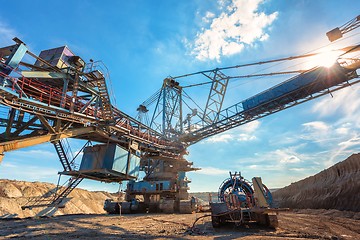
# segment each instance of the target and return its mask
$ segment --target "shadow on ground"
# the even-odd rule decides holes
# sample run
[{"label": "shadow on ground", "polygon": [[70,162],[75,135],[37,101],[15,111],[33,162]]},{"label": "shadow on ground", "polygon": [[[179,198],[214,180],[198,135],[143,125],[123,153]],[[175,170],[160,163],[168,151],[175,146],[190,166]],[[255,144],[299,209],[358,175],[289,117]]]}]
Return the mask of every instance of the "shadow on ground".
[{"label": "shadow on ground", "polygon": [[185,215],[139,214],[137,215],[116,216],[112,215],[70,215],[45,218],[18,219],[3,221],[0,227],[0,236],[7,238],[15,238],[24,239],[28,238],[37,239],[73,239],[77,238],[84,239],[162,239],[183,239],[205,237],[209,237],[215,239],[234,239],[245,236],[257,236],[270,235],[274,236],[274,230],[261,228],[255,224],[248,226],[236,226],[232,224],[224,225],[222,228],[214,229],[208,219],[199,222],[192,228],[192,220],[187,219],[193,217],[193,215],[183,216]]}]

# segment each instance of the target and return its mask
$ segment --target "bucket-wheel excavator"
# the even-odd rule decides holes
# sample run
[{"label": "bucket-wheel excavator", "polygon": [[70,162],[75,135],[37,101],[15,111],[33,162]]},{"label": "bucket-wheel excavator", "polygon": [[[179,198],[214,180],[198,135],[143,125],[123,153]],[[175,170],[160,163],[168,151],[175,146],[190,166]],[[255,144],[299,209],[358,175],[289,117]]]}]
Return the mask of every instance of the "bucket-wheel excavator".
[{"label": "bucket-wheel excavator", "polygon": [[[192,212],[195,203],[189,198],[186,172],[197,170],[185,157],[189,146],[209,137],[274,113],[352,85],[360,81],[356,72],[360,65],[360,60],[356,54],[359,45],[346,47],[331,67],[316,66],[308,69],[295,69],[288,71],[241,75],[237,74],[238,70],[247,67],[305,59],[319,53],[315,53],[215,69],[166,78],[160,89],[138,107],[138,117],[131,117],[112,105],[108,82],[109,78],[108,70],[101,61],[91,61],[87,63],[66,46],[45,50],[38,55],[29,51],[27,45],[18,38],[14,38],[15,44],[0,48],[0,124],[2,132],[0,136],[0,157],[3,159],[5,152],[49,142],[53,144],[63,169],[60,174],[70,177],[65,186],[56,188],[52,197],[34,198],[22,208],[58,206],[84,178],[106,182],[117,182],[128,181],[126,192],[126,202],[121,204],[124,211],[138,211],[142,209],[167,212]],[[254,77],[265,77],[285,74],[294,76],[277,85],[223,109],[224,99],[230,83],[235,79]],[[205,86],[211,86],[205,104],[201,106],[188,94],[187,89]],[[84,147],[73,156],[66,138],[84,140]],[[182,78],[202,77],[208,80],[188,85],[181,84]],[[139,182],[139,172],[143,172],[144,178]],[[359,19],[349,25],[358,25]]]}]

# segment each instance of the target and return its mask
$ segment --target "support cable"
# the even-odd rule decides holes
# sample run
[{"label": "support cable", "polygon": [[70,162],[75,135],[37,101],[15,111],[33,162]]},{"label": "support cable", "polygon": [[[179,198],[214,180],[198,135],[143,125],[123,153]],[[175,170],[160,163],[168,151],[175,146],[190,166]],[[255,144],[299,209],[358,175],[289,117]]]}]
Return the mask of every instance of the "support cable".
[{"label": "support cable", "polygon": [[[227,77],[230,79],[237,79],[244,78],[259,77],[269,76],[280,75],[293,74],[298,73],[302,73],[308,70],[294,70],[294,71],[276,72],[272,73],[254,74],[245,75],[231,76]],[[214,81],[207,81],[209,82],[205,82],[197,84],[188,85],[183,87],[183,88],[187,88],[197,86],[208,84],[212,83]]]},{"label": "support cable", "polygon": [[[330,43],[325,45],[314,49],[307,52],[301,55],[294,56],[283,58],[257,62],[253,63],[237,65],[228,67],[218,68],[210,70],[201,71],[188,74],[180,75],[181,76],[172,77],[173,79],[182,78],[195,75],[202,74],[210,72],[213,72],[217,70],[226,70],[230,69],[246,67],[251,66],[260,65],[277,62],[281,62],[278,64],[276,64],[264,69],[255,72],[254,74],[258,73],[270,68],[277,66],[283,62],[289,60],[293,60],[297,59],[310,57],[315,56],[322,53],[320,52],[313,53],[316,51],[335,44],[336,43],[332,42]],[[205,85],[213,82],[211,81],[207,82],[206,82],[184,86],[182,87],[184,88],[188,87]],[[337,43],[353,37],[360,34],[360,33],[356,33],[354,34],[337,41]],[[341,50],[343,49],[336,49],[338,50],[334,50],[334,51]],[[235,78],[237,77],[232,77]]]},{"label": "support cable", "polygon": [[[204,111],[191,97],[183,90],[183,94],[193,102],[196,106],[197,108],[198,106],[198,110],[199,108],[201,112],[205,112]],[[189,109],[193,109],[190,107],[183,101],[189,108]]]}]

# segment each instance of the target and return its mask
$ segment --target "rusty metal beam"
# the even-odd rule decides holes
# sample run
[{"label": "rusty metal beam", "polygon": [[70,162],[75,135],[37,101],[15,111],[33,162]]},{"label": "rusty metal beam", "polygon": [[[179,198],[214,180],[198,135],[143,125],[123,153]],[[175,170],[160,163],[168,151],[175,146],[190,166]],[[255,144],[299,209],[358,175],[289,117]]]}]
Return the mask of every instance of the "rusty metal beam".
[{"label": "rusty metal beam", "polygon": [[12,127],[14,121],[16,110],[17,109],[11,108],[10,112],[7,126],[5,132],[5,138],[8,138],[10,136]]},{"label": "rusty metal beam", "polygon": [[0,55],[5,56],[9,56],[12,52],[13,48],[17,47],[16,46],[16,44],[14,45],[9,46],[1,48],[0,49]]},{"label": "rusty metal beam", "polygon": [[16,130],[13,134],[12,132],[12,137],[16,137],[17,136],[27,128],[38,120],[37,116],[35,116],[32,118],[27,122],[22,125],[17,129]]},{"label": "rusty metal beam", "polygon": [[29,78],[34,78],[43,79],[41,78],[50,79],[65,79],[69,78],[69,75],[65,73],[57,72],[53,72],[35,71],[22,71],[21,73],[24,77]]},{"label": "rusty metal beam", "polygon": [[0,143],[0,164],[4,156],[4,152],[12,151],[18,149],[32,146],[44,143],[62,139],[65,138],[69,138],[84,134],[91,133],[95,132],[96,131],[95,127],[86,127],[82,128],[72,129],[62,132],[63,133],[54,134],[56,133],[32,137],[19,140],[16,140]]},{"label": "rusty metal beam", "polygon": [[25,112],[24,112],[20,110],[19,109],[18,113],[19,111],[16,124],[15,128],[18,129],[16,128],[20,127],[23,122]]},{"label": "rusty metal beam", "polygon": [[48,129],[50,133],[55,133],[55,130],[54,129],[49,123],[45,117],[41,115],[37,115],[37,116],[42,124]]}]

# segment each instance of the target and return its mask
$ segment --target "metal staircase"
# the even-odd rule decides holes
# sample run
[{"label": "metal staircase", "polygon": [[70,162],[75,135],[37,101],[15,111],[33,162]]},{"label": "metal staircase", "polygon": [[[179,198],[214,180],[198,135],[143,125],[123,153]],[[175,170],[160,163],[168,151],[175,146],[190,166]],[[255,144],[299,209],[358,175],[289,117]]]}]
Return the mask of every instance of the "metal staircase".
[{"label": "metal staircase", "polygon": [[40,207],[65,207],[63,206],[59,206],[63,201],[78,185],[83,179],[84,178],[77,176],[79,177],[72,177],[64,183],[64,185],[60,187],[58,186],[54,189],[39,197],[34,197],[29,200],[25,205],[20,208],[24,209],[22,210],[29,209]]},{"label": "metal staircase", "polygon": [[[28,208],[30,209],[36,207],[58,207],[63,201],[78,185],[84,178],[77,176],[75,177],[71,177],[61,186],[58,185],[56,188],[39,197],[34,197],[29,200],[22,208],[23,210]],[[65,139],[53,142],[54,146],[59,157],[61,163],[65,171],[72,171],[77,170],[73,163],[73,158],[69,142]]]},{"label": "metal staircase", "polygon": [[83,179],[84,178],[77,176],[79,177],[72,177],[68,180],[69,182],[67,187],[61,192],[57,195],[54,196],[56,196],[52,203],[52,205],[56,205],[56,206],[62,203],[62,202],[78,185]]},{"label": "metal staircase", "polygon": [[102,112],[102,116],[105,121],[105,122],[110,123],[114,122],[114,116],[112,106],[110,99],[110,96],[107,87],[105,78],[102,72],[98,70],[94,70],[86,74],[86,76],[98,89],[101,102]]},{"label": "metal staircase", "polygon": [[72,171],[72,168],[69,160],[68,155],[70,149],[69,147],[65,149],[65,147],[63,143],[64,141],[62,140],[58,140],[60,141],[53,142],[55,149],[58,155],[60,161],[64,169],[64,171]]}]

